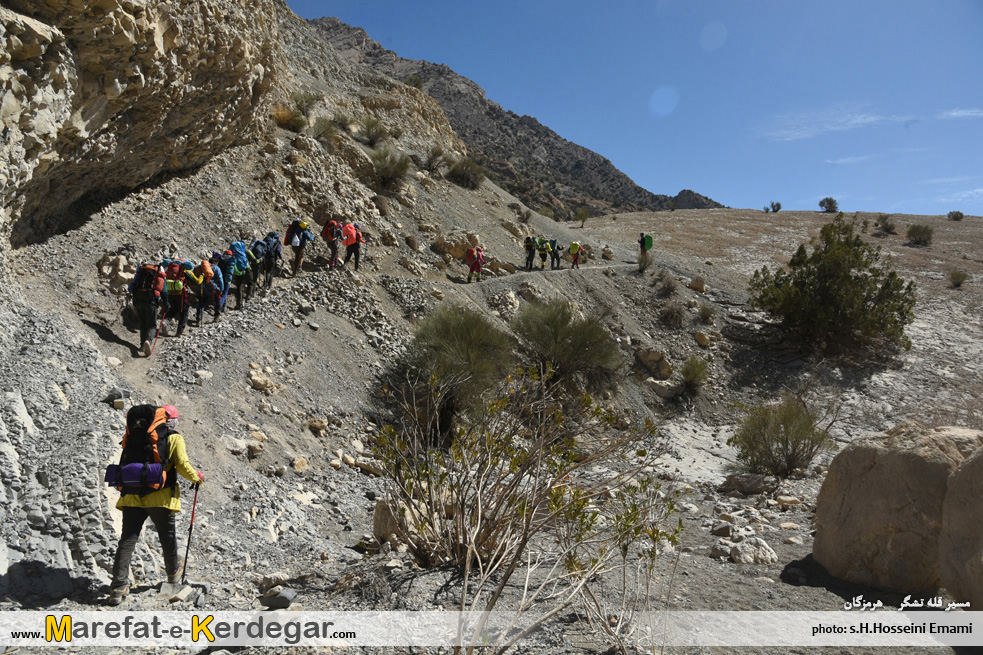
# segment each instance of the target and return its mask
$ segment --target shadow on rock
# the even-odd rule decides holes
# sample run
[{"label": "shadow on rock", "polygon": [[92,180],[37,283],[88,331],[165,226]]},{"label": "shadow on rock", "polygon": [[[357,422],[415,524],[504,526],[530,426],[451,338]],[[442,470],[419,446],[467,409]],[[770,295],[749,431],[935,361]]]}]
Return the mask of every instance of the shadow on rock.
[{"label": "shadow on rock", "polygon": [[12,564],[4,575],[0,576],[0,595],[6,596],[16,601],[25,609],[40,609],[54,605],[66,598],[85,604],[97,604],[93,591],[95,581],[88,577],[73,577],[72,572],[62,568],[52,568],[46,563],[34,560],[22,560]]},{"label": "shadow on rock", "polygon": [[125,347],[129,349],[132,357],[137,357],[139,353],[138,347],[132,343],[124,340],[117,335],[113,330],[106,326],[84,318],[81,322],[93,330],[100,339],[107,343],[111,343]]}]

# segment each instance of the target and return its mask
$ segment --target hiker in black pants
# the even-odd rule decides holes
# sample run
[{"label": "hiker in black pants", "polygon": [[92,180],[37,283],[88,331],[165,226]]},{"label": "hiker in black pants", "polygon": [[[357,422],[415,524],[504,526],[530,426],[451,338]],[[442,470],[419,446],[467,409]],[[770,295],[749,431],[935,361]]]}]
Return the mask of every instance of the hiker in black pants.
[{"label": "hiker in black pants", "polygon": [[140,349],[145,356],[149,356],[152,349],[151,341],[156,339],[158,326],[158,310],[162,303],[161,296],[165,289],[165,275],[161,267],[154,265],[142,264],[128,287],[128,291],[132,298],[133,307],[138,319],[140,332]]}]

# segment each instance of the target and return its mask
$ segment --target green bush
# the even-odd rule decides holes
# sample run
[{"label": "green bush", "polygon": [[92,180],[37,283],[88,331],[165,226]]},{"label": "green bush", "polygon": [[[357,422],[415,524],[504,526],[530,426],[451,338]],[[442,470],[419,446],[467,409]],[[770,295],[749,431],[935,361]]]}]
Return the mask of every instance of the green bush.
[{"label": "green bush", "polygon": [[554,209],[548,206],[544,206],[539,209],[537,213],[547,218],[554,219]]},{"label": "green bush", "polygon": [[473,190],[480,187],[485,178],[485,174],[480,165],[468,157],[463,157],[454,163],[447,173],[447,178],[456,184],[465,188]]},{"label": "green bush", "polygon": [[333,148],[337,145],[339,136],[337,127],[333,122],[323,117],[318,117],[308,131],[310,136],[329,148]]},{"label": "green bush", "polygon": [[909,242],[914,245],[928,245],[931,243],[934,231],[931,227],[920,224],[914,224],[909,227],[907,231],[906,236]]},{"label": "green bush", "polygon": [[772,201],[770,204],[770,208],[772,212],[776,213],[780,211],[782,206],[780,202],[776,202]]},{"label": "green bush", "polygon": [[364,143],[373,148],[389,136],[388,132],[380,120],[370,116],[366,116],[361,123],[359,134]]},{"label": "green bush", "polygon": [[781,318],[787,326],[800,330],[803,336],[818,341],[829,339],[852,341],[863,344],[881,340],[910,349],[910,342],[903,329],[914,320],[915,286],[911,281],[907,283],[881,262],[880,249],[865,243],[856,229],[855,222],[846,223],[841,213],[835,220],[822,228],[819,241],[810,255],[801,244],[786,268],[772,272],[765,267],[755,273],[749,284],[751,305]]},{"label": "green bush", "polygon": [[293,102],[294,108],[302,114],[306,119],[310,119],[310,114],[313,108],[319,99],[319,96],[313,93],[305,91],[294,91],[291,96]]},{"label": "green bush", "polygon": [[682,304],[675,301],[668,301],[660,313],[660,319],[667,327],[676,328],[682,328],[684,321],[686,312]]},{"label": "green bush", "polygon": [[834,213],[838,212],[838,203],[833,197],[827,197],[819,202],[819,206],[827,213]]},{"label": "green bush", "polygon": [[584,207],[581,207],[577,209],[574,220],[580,221],[580,227],[583,228],[586,222],[590,217],[590,212],[588,208]]},{"label": "green bush", "polygon": [[418,75],[414,74],[409,76],[405,79],[405,83],[409,86],[421,91],[423,90],[424,80]]},{"label": "green bush", "polygon": [[690,355],[680,370],[683,381],[683,390],[691,395],[695,395],[706,381],[709,375],[708,368],[708,362],[704,359],[695,355]]},{"label": "green bush", "polygon": [[827,430],[820,427],[821,413],[800,398],[787,392],[778,404],[757,406],[751,409],[749,415],[743,419],[733,435],[727,442],[738,449],[737,458],[742,467],[750,473],[775,475],[784,479],[796,470],[806,468],[819,453],[833,446]]},{"label": "green bush", "polygon": [[387,148],[383,148],[374,151],[370,154],[376,182],[380,191],[390,192],[398,190],[410,167],[410,158],[406,155]]},{"label": "green bush", "polygon": [[699,306],[698,313],[702,323],[708,325],[712,325],[715,319],[716,311],[711,305],[702,302]]},{"label": "green bush", "polygon": [[960,211],[950,211],[948,214],[948,219],[956,221],[960,221],[964,219],[964,214]]},{"label": "green bush", "polygon": [[422,163],[422,168],[428,172],[433,173],[439,171],[440,167],[446,163],[446,159],[443,147],[439,145],[433,145],[429,149],[425,158]]},{"label": "green bush", "polygon": [[342,112],[337,112],[331,119],[338,129],[346,133],[350,132],[353,121],[352,117]]},{"label": "green bush", "polygon": [[890,220],[890,216],[887,214],[880,214],[874,224],[883,232],[887,234],[896,234],[896,224]]},{"label": "green bush", "polygon": [[949,276],[950,283],[953,288],[957,288],[961,287],[963,283],[967,281],[970,277],[968,273],[961,270],[955,269],[950,271]]},{"label": "green bush", "polygon": [[598,387],[610,383],[623,362],[620,350],[608,331],[596,317],[574,318],[570,303],[561,299],[554,299],[544,304],[531,302],[524,305],[513,321],[513,330],[527,344],[540,368],[550,368],[559,378],[582,374],[591,386]]}]

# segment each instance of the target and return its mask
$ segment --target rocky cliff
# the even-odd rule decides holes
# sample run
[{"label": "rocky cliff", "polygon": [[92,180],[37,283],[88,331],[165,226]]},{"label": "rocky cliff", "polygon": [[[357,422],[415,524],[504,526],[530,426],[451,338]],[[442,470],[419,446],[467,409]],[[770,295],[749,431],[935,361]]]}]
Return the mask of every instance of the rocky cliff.
[{"label": "rocky cliff", "polygon": [[530,116],[520,116],[489,100],[478,85],[444,65],[405,59],[374,41],[360,28],[348,26],[336,18],[321,18],[310,22],[341,55],[400,80],[416,75],[423,80],[423,90],[439,102],[454,129],[472,149],[472,154],[486,169],[493,179],[532,207],[550,206],[559,217],[580,206],[589,206],[596,212],[621,211],[635,209],[666,210],[672,207],[695,209],[721,207],[719,203],[692,191],[684,190],[674,197],[654,194],[639,186],[601,155],[566,140]]},{"label": "rocky cliff", "polygon": [[171,0],[8,0],[0,10],[0,123],[4,140],[0,144],[0,199],[4,242],[8,236],[15,247],[67,228],[77,221],[73,203],[87,197],[129,190],[160,174],[195,168],[226,147],[254,135],[265,123],[255,119],[283,65],[278,42],[278,19],[282,4],[272,0],[202,0],[184,3]]}]

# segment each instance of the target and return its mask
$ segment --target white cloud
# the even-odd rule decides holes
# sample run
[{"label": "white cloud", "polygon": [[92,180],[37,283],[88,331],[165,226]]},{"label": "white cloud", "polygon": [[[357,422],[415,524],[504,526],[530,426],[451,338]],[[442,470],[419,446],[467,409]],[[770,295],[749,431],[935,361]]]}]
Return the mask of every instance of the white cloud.
[{"label": "white cloud", "polygon": [[877,155],[867,155],[863,156],[844,157],[837,159],[825,160],[825,163],[835,165],[848,165],[860,163],[875,158]]},{"label": "white cloud", "polygon": [[983,109],[956,109],[943,112],[939,115],[939,119],[977,118],[983,118]]},{"label": "white cloud", "polygon": [[938,178],[930,179],[921,181],[920,184],[933,185],[946,185],[962,183],[974,179],[972,176],[956,176],[958,177]]},{"label": "white cloud", "polygon": [[976,188],[953,193],[939,198],[939,202],[960,203],[980,202],[983,201],[983,188]]},{"label": "white cloud", "polygon": [[759,130],[759,135],[779,141],[790,141],[810,138],[824,133],[851,130],[884,123],[903,123],[914,119],[910,116],[889,116],[867,111],[863,105],[842,105],[830,109],[775,116],[769,124]]}]

